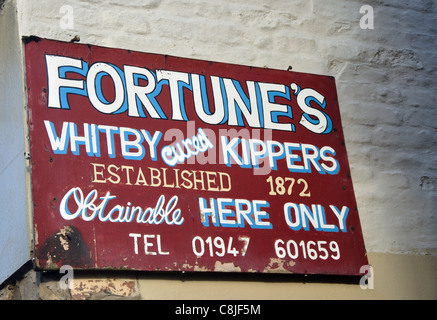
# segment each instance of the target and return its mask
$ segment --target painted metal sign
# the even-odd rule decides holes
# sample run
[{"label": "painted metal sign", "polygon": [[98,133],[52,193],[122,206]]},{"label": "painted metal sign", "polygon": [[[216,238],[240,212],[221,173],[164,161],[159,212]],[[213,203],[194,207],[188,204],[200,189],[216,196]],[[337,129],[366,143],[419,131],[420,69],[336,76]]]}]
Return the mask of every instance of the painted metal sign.
[{"label": "painted metal sign", "polygon": [[367,264],[366,255],[343,137],[334,78],[324,76],[219,63],[40,39],[31,39],[25,43],[25,52],[32,172],[32,186],[36,264],[41,269],[56,269],[64,265],[85,269],[113,268],[139,270],[265,272],[359,275],[360,267]]}]

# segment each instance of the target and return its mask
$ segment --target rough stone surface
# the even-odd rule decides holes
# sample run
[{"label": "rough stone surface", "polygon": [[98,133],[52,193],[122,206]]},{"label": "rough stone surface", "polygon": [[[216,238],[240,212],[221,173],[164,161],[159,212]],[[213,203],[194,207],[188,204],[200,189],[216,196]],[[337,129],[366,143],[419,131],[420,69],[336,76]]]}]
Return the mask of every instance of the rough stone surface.
[{"label": "rough stone surface", "polygon": [[93,273],[90,274],[77,272],[72,275],[72,281],[70,286],[65,286],[64,275],[55,271],[45,272],[30,270],[26,269],[10,278],[8,282],[4,284],[0,287],[0,300],[122,300],[135,300],[141,298],[137,279],[132,273],[128,274],[123,274],[120,278],[120,274],[112,275],[105,274],[100,276]]}]

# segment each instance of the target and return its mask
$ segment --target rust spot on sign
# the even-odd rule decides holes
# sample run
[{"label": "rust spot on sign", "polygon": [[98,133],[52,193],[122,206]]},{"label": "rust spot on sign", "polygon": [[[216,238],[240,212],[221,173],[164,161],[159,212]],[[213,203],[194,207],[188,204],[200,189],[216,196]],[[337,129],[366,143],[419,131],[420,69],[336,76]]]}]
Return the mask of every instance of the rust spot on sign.
[{"label": "rust spot on sign", "polygon": [[38,260],[41,265],[51,269],[56,269],[63,265],[70,265],[73,267],[77,265],[84,266],[90,266],[91,264],[90,249],[83,240],[80,232],[74,227],[70,226],[66,226],[50,237],[49,236],[42,247],[40,256]]}]

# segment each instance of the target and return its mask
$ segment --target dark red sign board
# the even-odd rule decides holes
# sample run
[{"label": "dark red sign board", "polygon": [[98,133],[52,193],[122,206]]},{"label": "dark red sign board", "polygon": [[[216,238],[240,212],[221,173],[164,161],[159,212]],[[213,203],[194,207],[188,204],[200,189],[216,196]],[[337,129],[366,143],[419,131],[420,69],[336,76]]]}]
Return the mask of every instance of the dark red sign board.
[{"label": "dark red sign board", "polygon": [[334,78],[326,76],[250,67],[41,39],[29,39],[25,44],[25,54],[32,170],[32,187],[36,266],[42,269],[57,269],[66,264],[79,269],[106,269],[181,271],[211,271],[359,275],[360,269],[367,261],[344,141]]}]

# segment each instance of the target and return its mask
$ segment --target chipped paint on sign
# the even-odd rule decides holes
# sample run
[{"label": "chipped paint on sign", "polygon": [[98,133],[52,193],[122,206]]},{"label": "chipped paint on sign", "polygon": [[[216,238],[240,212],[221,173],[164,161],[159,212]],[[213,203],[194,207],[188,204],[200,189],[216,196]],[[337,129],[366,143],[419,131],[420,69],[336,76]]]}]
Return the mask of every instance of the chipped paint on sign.
[{"label": "chipped paint on sign", "polygon": [[237,266],[233,265],[235,264],[231,262],[227,263],[223,263],[219,261],[216,261],[214,268],[214,271],[229,272],[240,272],[241,270],[241,268]]},{"label": "chipped paint on sign", "polygon": [[288,273],[292,272],[292,268],[295,264],[295,262],[293,261],[287,261],[283,259],[275,258],[271,258],[269,263],[264,270],[264,272],[275,273]]}]

